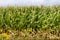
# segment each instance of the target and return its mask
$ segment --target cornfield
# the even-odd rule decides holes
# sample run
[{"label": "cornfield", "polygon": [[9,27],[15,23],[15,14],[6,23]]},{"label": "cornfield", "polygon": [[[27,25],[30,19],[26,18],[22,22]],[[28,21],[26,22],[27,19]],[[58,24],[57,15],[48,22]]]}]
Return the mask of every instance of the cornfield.
[{"label": "cornfield", "polygon": [[18,30],[23,29],[31,28],[36,29],[50,29],[48,28],[55,29],[60,29],[60,6],[55,7],[57,6],[51,7],[46,7],[42,6],[40,7],[12,7],[4,8],[0,8],[0,28],[8,28],[9,27],[15,29],[20,29]]}]

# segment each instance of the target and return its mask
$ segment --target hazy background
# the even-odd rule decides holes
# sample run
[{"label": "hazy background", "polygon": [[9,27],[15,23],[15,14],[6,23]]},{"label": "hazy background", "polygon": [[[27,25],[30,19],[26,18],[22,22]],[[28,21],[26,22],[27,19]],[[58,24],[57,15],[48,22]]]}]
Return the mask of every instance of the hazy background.
[{"label": "hazy background", "polygon": [[12,6],[16,6],[14,5],[21,6],[30,6],[31,5],[35,6],[38,5],[36,6],[43,5],[60,5],[60,0],[0,0],[0,6],[9,6],[7,5]]}]

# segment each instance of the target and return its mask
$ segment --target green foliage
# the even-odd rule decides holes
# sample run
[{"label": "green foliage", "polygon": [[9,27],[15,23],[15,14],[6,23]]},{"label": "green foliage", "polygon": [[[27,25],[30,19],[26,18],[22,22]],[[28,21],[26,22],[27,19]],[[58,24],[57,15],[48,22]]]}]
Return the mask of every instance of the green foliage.
[{"label": "green foliage", "polygon": [[10,27],[14,29],[26,29],[29,28],[38,29],[42,28],[40,29],[49,29],[47,28],[55,29],[60,28],[60,6],[55,7],[57,6],[51,7],[46,7],[42,6],[40,7],[12,7],[4,8],[0,8],[0,28],[5,28],[6,26],[6,28]]}]

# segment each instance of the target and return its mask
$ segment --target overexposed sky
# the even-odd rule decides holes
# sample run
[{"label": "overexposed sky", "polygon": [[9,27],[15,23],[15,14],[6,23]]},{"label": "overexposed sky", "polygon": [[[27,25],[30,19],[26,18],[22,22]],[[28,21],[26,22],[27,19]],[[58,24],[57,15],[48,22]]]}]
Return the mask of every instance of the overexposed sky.
[{"label": "overexposed sky", "polygon": [[60,0],[0,0],[0,6],[4,6],[13,5],[11,6],[16,5],[21,6],[25,6],[28,5],[26,6],[33,5],[38,5],[36,6],[43,5],[60,5]]}]

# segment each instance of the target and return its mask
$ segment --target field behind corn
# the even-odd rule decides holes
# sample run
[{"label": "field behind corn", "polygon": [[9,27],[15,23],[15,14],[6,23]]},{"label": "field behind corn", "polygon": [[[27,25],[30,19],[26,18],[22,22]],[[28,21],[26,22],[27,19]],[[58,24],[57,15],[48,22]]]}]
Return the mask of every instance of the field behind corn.
[{"label": "field behind corn", "polygon": [[[0,7],[0,34],[3,35],[3,36],[1,40],[3,39],[6,38],[6,40],[9,39],[9,40],[20,40],[21,38],[23,40],[25,39],[25,40],[37,40],[37,39],[39,40],[39,39],[42,39],[45,40],[45,39],[47,40],[47,39],[60,39],[60,6],[40,6],[40,7],[31,6],[31,7],[6,7],[6,8]],[[10,39],[8,38],[8,36],[13,38]],[[4,35],[5,35],[5,36]],[[17,38],[16,38],[17,37]],[[16,38],[16,39],[15,39]]]}]

